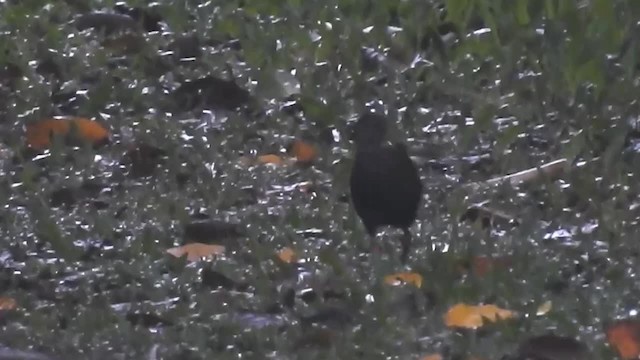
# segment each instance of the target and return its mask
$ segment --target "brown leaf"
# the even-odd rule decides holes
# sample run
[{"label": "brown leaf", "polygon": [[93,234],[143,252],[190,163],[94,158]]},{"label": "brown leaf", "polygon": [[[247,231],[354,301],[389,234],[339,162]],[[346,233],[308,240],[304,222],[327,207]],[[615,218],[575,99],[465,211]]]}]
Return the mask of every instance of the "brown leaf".
[{"label": "brown leaf", "polygon": [[626,319],[617,321],[605,328],[607,339],[611,347],[615,349],[620,357],[625,360],[637,359],[640,355],[640,321],[636,319]]},{"label": "brown leaf", "polygon": [[277,253],[278,258],[283,262],[286,263],[292,263],[296,261],[297,257],[297,256],[293,249],[292,249],[288,247],[284,247],[279,251]]},{"label": "brown leaf", "polygon": [[262,155],[257,158],[257,162],[260,164],[267,164],[280,165],[284,164],[284,161],[280,156],[272,154],[268,154],[266,155]]},{"label": "brown leaf", "polygon": [[13,310],[17,307],[17,303],[15,299],[8,297],[0,297],[0,310],[2,311]]},{"label": "brown leaf", "polygon": [[494,305],[480,305],[476,306],[459,303],[450,308],[448,312],[445,315],[445,324],[449,327],[476,329],[483,326],[487,321],[492,322],[497,322],[498,320],[511,318],[515,316],[515,312],[508,310],[499,308]]},{"label": "brown leaf", "polygon": [[414,286],[418,288],[422,288],[423,279],[421,275],[417,273],[409,272],[404,272],[402,273],[397,273],[385,276],[384,281],[387,285],[397,286],[405,284],[409,284]]},{"label": "brown leaf", "polygon": [[427,355],[421,358],[421,360],[443,360],[443,359],[442,355],[438,354],[430,354],[432,355]]},{"label": "brown leaf", "polygon": [[297,162],[305,164],[312,163],[317,157],[317,151],[316,147],[312,144],[301,140],[294,140],[287,151],[290,155],[295,157]]},{"label": "brown leaf", "polygon": [[108,130],[97,122],[86,118],[76,117],[67,117],[65,118],[52,118],[43,120],[27,125],[26,138],[27,144],[32,148],[39,150],[43,150],[47,148],[51,145],[51,139],[53,135],[63,136],[67,136],[74,127],[77,131],[77,136],[96,145],[108,140],[109,134]]},{"label": "brown leaf", "polygon": [[201,260],[204,258],[211,258],[216,255],[220,255],[224,253],[226,247],[219,245],[214,245],[198,243],[190,243],[185,245],[168,249],[167,252],[171,255],[178,258],[186,256],[188,261],[192,261],[193,262]]}]

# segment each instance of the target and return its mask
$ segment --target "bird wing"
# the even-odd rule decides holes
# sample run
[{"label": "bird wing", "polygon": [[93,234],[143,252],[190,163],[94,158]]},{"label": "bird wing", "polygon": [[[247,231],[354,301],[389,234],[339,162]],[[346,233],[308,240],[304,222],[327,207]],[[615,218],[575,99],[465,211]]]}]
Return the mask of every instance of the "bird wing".
[{"label": "bird wing", "polygon": [[364,212],[373,213],[379,212],[381,217],[389,217],[384,215],[394,211],[405,212],[408,207],[415,211],[418,205],[422,188],[415,165],[408,155],[406,148],[403,144],[396,144],[392,146],[364,150],[357,154],[351,178],[351,189],[354,207],[360,215]]},{"label": "bird wing", "polygon": [[395,160],[391,162],[391,168],[389,171],[392,175],[392,180],[388,181],[393,184],[401,184],[396,185],[393,198],[388,200],[392,207],[406,207],[407,203],[398,204],[398,199],[404,199],[403,202],[412,201],[412,207],[417,209],[422,193],[422,184],[416,166],[409,156],[405,145],[401,143],[397,143],[391,147],[393,155],[390,157]]}]

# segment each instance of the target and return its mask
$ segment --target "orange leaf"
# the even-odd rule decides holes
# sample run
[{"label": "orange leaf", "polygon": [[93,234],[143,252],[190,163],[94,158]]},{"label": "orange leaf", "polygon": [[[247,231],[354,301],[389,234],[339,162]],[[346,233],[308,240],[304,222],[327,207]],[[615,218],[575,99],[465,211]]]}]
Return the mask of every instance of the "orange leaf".
[{"label": "orange leaf", "polygon": [[263,155],[258,157],[258,163],[265,164],[283,165],[283,159],[280,157],[276,155],[272,154],[267,154],[269,155]]},{"label": "orange leaf", "polygon": [[296,158],[297,161],[301,163],[310,163],[314,161],[317,157],[317,151],[315,146],[309,143],[305,142],[301,140],[295,140],[292,144],[289,153]]},{"label": "orange leaf", "polygon": [[295,262],[296,258],[297,258],[296,254],[293,249],[289,248],[290,247],[285,247],[278,251],[277,255],[280,260],[285,263],[290,263]]},{"label": "orange leaf", "polygon": [[97,122],[86,118],[76,117],[68,117],[66,118],[52,118],[43,120],[27,125],[26,136],[27,144],[34,149],[41,150],[45,149],[51,145],[51,139],[52,135],[67,136],[74,126],[77,130],[77,135],[81,138],[94,144],[97,144],[107,139],[109,135],[109,131]]},{"label": "orange leaf", "polygon": [[387,285],[398,286],[404,284],[409,284],[413,285],[418,288],[421,288],[423,280],[422,276],[419,273],[405,272],[403,273],[397,273],[385,276],[384,281]]},{"label": "orange leaf", "polygon": [[499,308],[494,305],[480,305],[478,306],[468,305],[460,303],[453,306],[445,315],[445,324],[449,327],[457,327],[475,329],[484,325],[485,321],[495,322],[501,319],[507,319],[515,316],[515,312]]},{"label": "orange leaf", "polygon": [[17,307],[17,303],[15,299],[8,297],[0,297],[0,310],[4,311],[5,310],[13,310]]},{"label": "orange leaf", "polygon": [[199,243],[190,243],[185,245],[168,249],[166,252],[178,258],[182,257],[186,255],[188,261],[192,261],[193,262],[198,261],[204,258],[210,258],[216,255],[224,254],[225,247],[220,245],[214,245]]},{"label": "orange leaf", "polygon": [[607,339],[610,344],[618,353],[621,358],[625,360],[637,359],[640,355],[640,321],[631,319],[617,321],[605,329]]},{"label": "orange leaf", "polygon": [[430,354],[432,355],[427,355],[421,358],[421,360],[443,360],[443,357],[439,354]]}]

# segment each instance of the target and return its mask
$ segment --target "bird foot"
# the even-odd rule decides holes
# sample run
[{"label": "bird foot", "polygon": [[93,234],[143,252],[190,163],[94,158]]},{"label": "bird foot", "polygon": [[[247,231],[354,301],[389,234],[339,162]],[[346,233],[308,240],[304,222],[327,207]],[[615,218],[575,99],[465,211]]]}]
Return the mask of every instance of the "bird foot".
[{"label": "bird foot", "polygon": [[402,264],[406,264],[411,246],[412,238],[410,231],[407,229],[405,229],[403,234],[400,239],[401,243],[401,255],[400,257]]}]

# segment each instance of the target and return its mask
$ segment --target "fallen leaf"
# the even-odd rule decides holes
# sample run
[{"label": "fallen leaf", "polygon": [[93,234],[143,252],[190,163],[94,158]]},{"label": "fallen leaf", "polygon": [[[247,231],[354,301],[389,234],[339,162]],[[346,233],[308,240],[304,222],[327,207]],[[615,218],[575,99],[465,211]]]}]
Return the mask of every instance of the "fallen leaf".
[{"label": "fallen leaf", "polygon": [[289,149],[289,154],[295,157],[297,162],[302,163],[310,163],[314,161],[317,157],[317,150],[315,146],[309,143],[305,142],[301,140],[294,140]]},{"label": "fallen leaf", "polygon": [[536,314],[538,316],[542,316],[548,313],[552,308],[552,302],[549,300],[548,300],[538,307]]},{"label": "fallen leaf", "polygon": [[443,357],[439,354],[430,354],[432,355],[427,355],[421,358],[421,360],[443,360]]},{"label": "fallen leaf", "polygon": [[193,262],[198,261],[204,258],[210,258],[216,255],[224,254],[225,247],[220,245],[214,245],[198,243],[190,243],[185,245],[168,249],[166,252],[173,256],[178,258],[186,256],[188,261],[192,261]]},{"label": "fallen leaf", "polygon": [[17,303],[15,299],[8,297],[0,297],[0,310],[4,311],[9,310],[13,310],[17,307]]},{"label": "fallen leaf", "polygon": [[405,272],[403,273],[397,273],[385,276],[384,281],[387,285],[397,286],[405,284],[410,284],[418,288],[421,288],[423,280],[422,276],[419,273]]},{"label": "fallen leaf", "polygon": [[90,142],[95,145],[100,143],[108,139],[109,131],[97,122],[86,118],[76,117],[68,117],[66,118],[52,118],[43,120],[27,125],[26,134],[26,139],[27,143],[30,147],[39,150],[47,149],[51,144],[52,135],[67,136],[75,126],[77,134],[80,138]]},{"label": "fallen leaf", "polygon": [[625,360],[637,359],[640,355],[640,321],[633,319],[618,320],[605,328],[607,339],[611,347],[615,349],[621,358]]},{"label": "fallen leaf", "polygon": [[493,322],[503,319],[511,318],[515,316],[515,312],[508,310],[499,308],[494,305],[480,305],[476,306],[459,303],[450,308],[448,312],[445,315],[445,324],[449,327],[453,327],[475,329],[483,326],[486,320]]},{"label": "fallen leaf", "polygon": [[282,158],[276,155],[272,154],[267,154],[269,155],[262,155],[257,158],[257,162],[261,164],[267,164],[282,165],[284,162]]},{"label": "fallen leaf", "polygon": [[272,154],[266,154],[256,157],[240,156],[237,161],[237,164],[242,167],[249,167],[259,165],[266,165],[283,166],[287,166],[292,165],[296,160],[292,158],[284,158],[278,155]]},{"label": "fallen leaf", "polygon": [[285,247],[278,251],[277,255],[280,260],[285,263],[290,263],[295,262],[296,258],[297,258],[296,254],[292,249],[288,247]]}]

